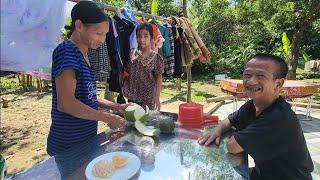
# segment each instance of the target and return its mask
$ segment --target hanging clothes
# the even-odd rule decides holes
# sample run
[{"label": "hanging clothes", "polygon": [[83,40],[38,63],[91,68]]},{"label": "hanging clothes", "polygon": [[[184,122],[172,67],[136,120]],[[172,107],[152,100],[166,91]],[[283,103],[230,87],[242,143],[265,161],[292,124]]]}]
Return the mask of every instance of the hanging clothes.
[{"label": "hanging clothes", "polygon": [[106,82],[109,77],[110,65],[110,59],[108,53],[107,44],[106,40],[99,48],[95,49],[88,49],[88,56],[91,67],[93,70],[97,81],[104,82]]},{"label": "hanging clothes", "polygon": [[191,50],[190,53],[186,52],[185,54],[189,56],[187,58],[191,60],[191,62],[189,61],[186,63],[188,64],[192,63],[192,61],[199,58],[200,56],[201,50],[196,41],[194,37],[190,27],[188,26],[187,22],[184,21],[184,18],[180,17],[182,18],[178,18],[179,22],[181,26],[184,30],[185,39],[184,44],[185,42],[185,48]]},{"label": "hanging clothes", "polygon": [[[162,48],[159,49],[158,53],[163,57],[164,61],[164,75],[167,76],[172,76],[174,73],[174,40],[172,32],[171,25],[165,24],[166,25],[162,25],[158,24],[159,29],[162,35],[165,40],[163,44]],[[169,26],[171,27],[168,27]]]},{"label": "hanging clothes", "polygon": [[170,50],[170,55],[166,57],[165,57],[164,61],[164,65],[165,73],[167,76],[171,76],[174,75],[175,60],[174,55],[174,38],[172,29],[171,25],[166,25],[167,29],[168,27],[169,34]]},{"label": "hanging clothes", "polygon": [[123,18],[117,17],[119,16],[114,16],[115,24],[119,30],[118,32],[119,36],[118,35],[121,49],[120,47],[120,53],[124,68],[126,68],[125,67],[129,60],[130,52],[130,39],[129,41],[132,32],[134,31],[135,27],[135,25],[129,21]]},{"label": "hanging clothes", "polygon": [[126,8],[124,8],[122,12],[123,16],[123,18],[124,18],[129,21],[135,25],[135,27],[133,31],[130,36],[130,48],[133,49],[137,49],[138,47],[136,33],[136,28],[139,24],[140,26],[140,22],[136,19],[135,14],[134,12]]},{"label": "hanging clothes", "polygon": [[182,49],[182,41],[179,35],[179,29],[182,30],[181,27],[178,27],[174,24],[173,23],[172,30],[174,41],[174,65],[174,73],[173,77],[176,78],[181,78],[183,73],[182,64],[182,59],[181,55]]},{"label": "hanging clothes", "polygon": [[163,45],[164,40],[159,29],[157,25],[153,23],[151,23],[152,28],[153,32],[153,48],[155,49],[152,49],[156,52],[158,52],[158,51]]},{"label": "hanging clothes", "polygon": [[115,25],[115,22],[113,18],[110,18],[109,25],[109,31],[106,38],[108,52],[110,59],[110,65],[111,69],[109,75],[108,84],[109,82],[109,90],[111,91],[120,93],[122,91],[121,88],[119,80],[119,74],[123,68],[123,65],[122,60],[120,54],[120,45],[117,31],[118,31]]},{"label": "hanging clothes", "polygon": [[201,53],[199,59],[202,62],[207,62],[209,59],[210,53],[209,51],[203,42],[198,33],[192,26],[192,24],[189,19],[188,19],[184,17],[180,18],[183,19],[185,21],[192,33],[194,38],[201,50]]},{"label": "hanging clothes", "polygon": [[161,25],[158,23],[157,25],[164,40],[162,47],[158,50],[158,53],[164,57],[167,57],[171,55],[170,44],[169,29],[163,25]]},{"label": "hanging clothes", "polygon": [[51,60],[53,51],[60,41],[61,29],[63,28],[66,17],[66,0],[57,1],[53,0],[40,1],[38,0],[30,0],[26,1],[22,0],[8,1],[1,1],[1,57],[0,62],[2,71],[14,71],[18,72],[23,71],[40,72],[36,74],[39,75],[41,79],[50,79],[51,73]]}]

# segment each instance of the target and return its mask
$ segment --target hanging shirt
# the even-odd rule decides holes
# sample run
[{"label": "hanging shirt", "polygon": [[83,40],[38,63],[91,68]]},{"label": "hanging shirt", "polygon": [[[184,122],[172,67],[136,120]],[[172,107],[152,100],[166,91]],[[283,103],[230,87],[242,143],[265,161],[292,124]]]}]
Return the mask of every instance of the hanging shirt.
[{"label": "hanging shirt", "polygon": [[119,35],[120,49],[120,53],[123,64],[124,68],[129,60],[130,50],[130,41],[129,41],[131,33],[132,33],[135,28],[134,24],[127,20],[122,18],[122,19],[117,16],[114,16],[115,22],[115,24],[119,30],[119,32],[118,30]]},{"label": "hanging shirt", "polygon": [[97,121],[94,121],[78,118],[58,110],[56,79],[64,70],[73,70],[76,75],[76,88],[74,94],[76,99],[88,106],[94,109],[98,109],[98,105],[96,93],[96,83],[95,76],[91,68],[85,61],[78,47],[70,41],[63,41],[54,51],[52,57],[52,109],[51,114],[52,122],[51,124],[47,142],[47,151],[50,156],[55,155],[64,151],[73,145],[73,144],[81,142],[96,135],[97,133]]},{"label": "hanging shirt", "polygon": [[164,40],[159,29],[157,25],[153,23],[151,23],[151,25],[153,33],[153,39],[151,49],[155,51],[155,52],[159,52],[158,51],[163,45]]},{"label": "hanging shirt", "polygon": [[172,30],[174,41],[174,61],[175,59],[174,66],[174,73],[173,77],[177,78],[181,78],[183,73],[182,66],[182,56],[181,58],[182,50],[182,43],[181,39],[179,35],[179,30],[181,31],[183,30],[179,27],[175,27],[177,26],[175,24],[172,28]]},{"label": "hanging shirt", "polygon": [[112,17],[109,22],[110,23],[109,28],[110,26],[109,31],[107,35],[106,40],[108,52],[110,59],[110,68],[111,68],[108,81],[109,85],[109,90],[111,91],[120,93],[121,92],[121,88],[119,80],[119,74],[122,70],[123,69],[123,65],[122,60],[120,54],[120,44],[118,34],[118,29],[116,28],[115,21]]},{"label": "hanging shirt", "polygon": [[175,61],[174,54],[174,38],[173,36],[172,27],[168,25],[164,25],[168,28],[169,36],[170,52],[169,56],[165,57],[164,60],[164,69],[165,73],[163,73],[167,76],[173,76],[174,74]]},{"label": "hanging shirt", "polygon": [[110,63],[110,59],[108,53],[107,44],[106,40],[99,48],[95,49],[90,49],[89,47],[88,54],[90,64],[95,74],[96,80],[102,82],[106,82],[106,81],[109,77]]},{"label": "hanging shirt", "polygon": [[50,79],[51,69],[50,65],[51,63],[51,56],[60,39],[61,31],[65,22],[66,15],[65,11],[66,5],[66,0],[57,1],[53,0],[40,1],[38,0],[20,0],[10,1],[6,0],[1,2],[1,57],[0,62],[2,71],[14,71],[18,72],[23,71],[40,72],[34,74],[43,79]]},{"label": "hanging shirt", "polygon": [[130,61],[128,65],[129,77],[125,82],[124,87],[124,93],[127,98],[132,101],[136,102],[144,107],[147,105],[152,111],[154,108],[154,102],[156,86],[156,81],[157,77],[162,75],[163,71],[163,59],[157,53],[152,51],[147,58],[143,58],[139,51],[135,51],[134,55]]},{"label": "hanging shirt", "polygon": [[123,17],[127,20],[134,24],[135,26],[134,30],[133,31],[130,36],[130,48],[133,49],[137,49],[138,47],[136,33],[136,27],[141,24],[140,23],[135,17],[135,13],[132,11],[126,8],[124,8],[122,14],[123,12]]},{"label": "hanging shirt", "polygon": [[159,49],[158,53],[164,57],[165,58],[171,56],[170,43],[169,30],[170,29],[166,27],[163,25],[157,24],[157,25],[164,40],[162,47]]}]

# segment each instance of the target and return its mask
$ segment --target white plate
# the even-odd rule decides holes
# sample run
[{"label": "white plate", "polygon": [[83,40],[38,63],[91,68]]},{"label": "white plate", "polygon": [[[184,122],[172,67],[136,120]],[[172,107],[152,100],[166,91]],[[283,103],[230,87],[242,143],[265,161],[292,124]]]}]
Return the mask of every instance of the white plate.
[{"label": "white plate", "polygon": [[[131,153],[127,152],[112,152],[99,156],[91,161],[87,166],[87,167],[85,171],[86,178],[89,180],[111,180],[128,179],[135,175],[138,171],[140,169],[141,163],[139,158],[135,155]],[[93,167],[98,161],[103,160],[108,160],[110,163],[112,160],[112,156],[115,156],[113,155],[118,155],[128,157],[128,161],[126,165],[126,166],[123,167],[115,170],[113,174],[108,178],[101,178],[97,177],[92,174]]]}]

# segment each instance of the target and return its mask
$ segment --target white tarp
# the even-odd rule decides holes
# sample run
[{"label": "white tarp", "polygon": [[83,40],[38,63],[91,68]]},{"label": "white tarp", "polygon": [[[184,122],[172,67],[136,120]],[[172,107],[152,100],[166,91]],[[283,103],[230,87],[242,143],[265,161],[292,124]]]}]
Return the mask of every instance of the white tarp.
[{"label": "white tarp", "polygon": [[35,72],[40,75],[43,74],[47,80],[50,76],[51,70],[52,53],[54,49],[60,41],[61,35],[61,31],[65,23],[66,15],[66,0],[1,0],[1,70],[4,71],[29,72]]}]

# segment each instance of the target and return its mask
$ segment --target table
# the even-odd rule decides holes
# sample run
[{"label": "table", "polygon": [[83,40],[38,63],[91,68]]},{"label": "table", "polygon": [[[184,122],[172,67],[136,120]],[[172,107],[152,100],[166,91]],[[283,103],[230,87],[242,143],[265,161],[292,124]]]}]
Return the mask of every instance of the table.
[{"label": "table", "polygon": [[[291,99],[295,102],[296,97],[297,98],[302,98],[306,97],[308,101],[306,116],[308,120],[309,119],[311,110],[311,96],[317,92],[320,91],[320,83],[309,83],[301,81],[290,80],[286,80],[280,92],[281,95],[286,99]],[[238,79],[225,79],[220,82],[220,87],[222,91],[232,95],[235,97],[234,102],[234,110],[237,109],[237,105],[236,98],[245,98],[247,97],[244,91],[243,81]],[[294,103],[294,108],[296,107]]]},{"label": "table", "polygon": [[[174,133],[169,135],[161,134],[155,138],[143,136],[133,129],[129,129],[125,135],[115,140],[110,142],[110,138],[103,133],[74,146],[66,151],[50,158],[18,174],[11,178],[12,180],[41,179],[75,179],[80,180],[85,178],[84,172],[87,165],[91,160],[100,155],[108,152],[119,151],[125,151],[130,152],[138,156],[141,161],[141,167],[137,174],[130,179],[147,179],[145,180],[155,179],[249,179],[249,171],[247,157],[246,155],[234,155],[227,153],[225,145],[227,140],[223,139],[219,148],[214,145],[207,147],[198,145],[196,140],[202,133],[201,129],[183,128],[176,126]],[[177,119],[177,114],[163,113],[153,113],[152,116],[155,119],[168,118]]]}]

